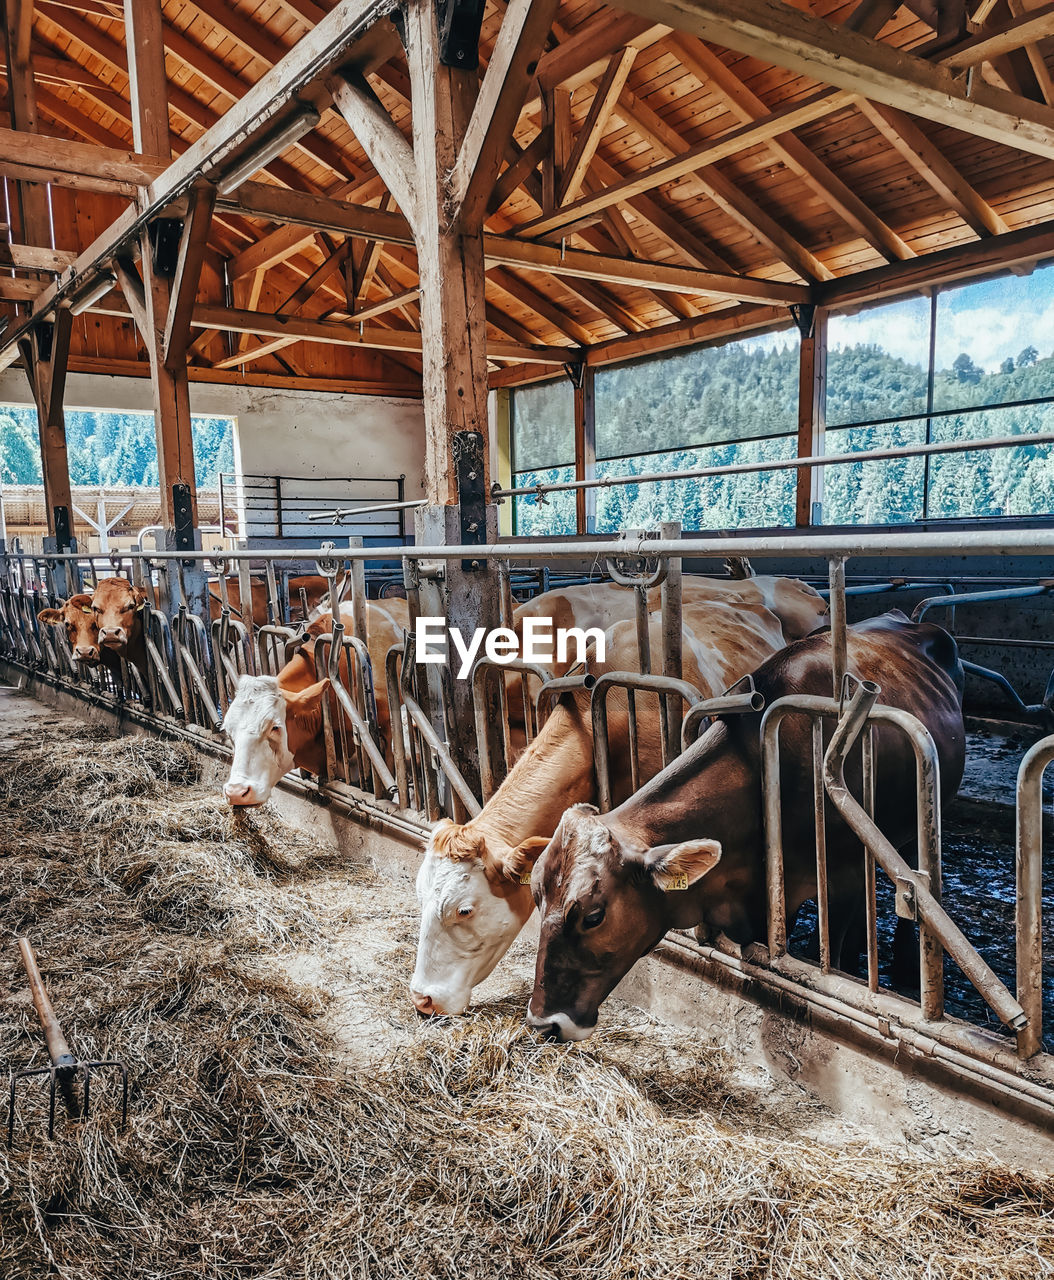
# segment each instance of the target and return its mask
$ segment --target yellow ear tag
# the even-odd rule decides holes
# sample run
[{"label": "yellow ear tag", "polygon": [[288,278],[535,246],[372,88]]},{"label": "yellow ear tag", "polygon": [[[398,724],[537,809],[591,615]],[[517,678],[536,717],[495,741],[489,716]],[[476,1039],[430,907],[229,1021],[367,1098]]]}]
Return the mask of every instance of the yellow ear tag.
[{"label": "yellow ear tag", "polygon": [[689,881],[687,873],[682,873],[676,877],[668,877],[666,882],[663,887],[666,892],[686,890],[689,886]]},{"label": "yellow ear tag", "polygon": [[93,610],[90,606],[81,606],[83,614],[92,614]]},{"label": "yellow ear tag", "polygon": [[533,868],[533,866],[525,869],[521,874],[519,878],[519,883],[522,885],[528,885],[531,883],[531,879]]},{"label": "yellow ear tag", "polygon": [[136,611],[141,611],[146,608],[148,602],[144,600],[137,606]]}]

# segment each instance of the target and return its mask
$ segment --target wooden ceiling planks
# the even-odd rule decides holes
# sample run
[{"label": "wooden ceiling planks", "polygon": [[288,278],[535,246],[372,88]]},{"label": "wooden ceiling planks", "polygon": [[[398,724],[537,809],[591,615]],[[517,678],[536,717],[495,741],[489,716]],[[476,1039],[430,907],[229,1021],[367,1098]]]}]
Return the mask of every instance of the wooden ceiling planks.
[{"label": "wooden ceiling planks", "polygon": [[[690,173],[603,211],[595,225],[565,232],[567,246],[674,265],[706,266],[691,255],[713,252],[739,272],[775,281],[843,275],[880,266],[890,258],[825,196],[822,169],[809,180],[780,150],[764,141],[720,160],[712,172]],[[621,46],[606,48],[612,28],[632,30],[637,53],[624,59],[626,92],[688,148],[743,124],[721,87],[680,60],[677,37],[589,0],[561,7],[539,72],[570,76],[570,148],[589,120],[601,120],[595,136],[579,143],[580,166],[572,184],[588,194],[649,171],[673,155],[614,98],[599,112],[594,105],[604,71],[619,62]],[[212,12],[205,0],[167,0],[164,13],[171,35],[166,63],[172,89],[171,136],[175,152],[191,143],[332,7],[332,0],[234,0]],[[567,279],[497,267],[488,291],[493,333],[518,341],[603,343],[702,314],[737,322],[727,300],[654,293],[645,287]],[[797,128],[795,139],[875,213],[912,254],[970,242],[975,233],[860,111],[850,108]],[[49,61],[80,70],[64,80],[53,65],[41,79],[41,110],[50,131],[128,148],[130,140],[122,21],[37,0],[36,41]],[[1054,217],[1053,164],[949,127],[914,121],[1002,225],[1017,228]],[[271,168],[286,185],[326,191],[372,171],[352,131],[331,111],[317,130]],[[818,81],[712,45],[711,51],[770,113],[801,103],[816,91]],[[414,252],[388,245],[360,304],[381,308],[371,325],[407,328],[418,319],[412,300],[387,308],[388,298],[414,291]],[[375,351],[298,344],[292,362],[309,376],[362,378],[361,369],[412,382],[413,370]],[[320,265],[339,237],[323,249],[311,240],[271,263],[261,280],[257,307],[274,312]],[[65,245],[81,250],[112,221],[122,202],[81,193],[74,213],[61,214]],[[217,267],[275,229],[265,220],[225,212],[217,215],[210,251]],[[509,193],[488,228],[512,233],[543,214],[537,173],[527,173],[526,182]],[[398,55],[369,77],[382,103],[404,134],[410,129],[405,62]],[[111,330],[114,359],[130,359],[128,322],[107,315],[75,329],[75,338],[103,359]],[[904,8],[884,24],[882,39],[898,48],[916,49],[932,40],[933,31]],[[299,314],[349,314],[340,274],[330,276]],[[484,17],[480,63],[487,65],[505,7],[491,2]],[[529,147],[541,122],[537,97],[516,123],[516,141]],[[839,22],[856,6],[831,0],[813,0],[811,13]],[[253,361],[248,376],[280,375],[278,352]],[[216,302],[220,276],[207,272],[209,300]],[[215,358],[221,342],[194,343]],[[569,51],[577,49],[588,62],[577,66]]]}]

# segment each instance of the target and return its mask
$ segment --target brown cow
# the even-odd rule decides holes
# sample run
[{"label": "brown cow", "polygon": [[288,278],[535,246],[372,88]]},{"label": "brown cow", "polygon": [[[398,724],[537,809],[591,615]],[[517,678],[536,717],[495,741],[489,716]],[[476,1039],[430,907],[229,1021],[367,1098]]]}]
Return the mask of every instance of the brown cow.
[{"label": "brown cow", "polygon": [[[230,775],[223,789],[228,804],[251,807],[265,803],[278,780],[294,766],[318,775],[325,771],[326,757],[323,733],[323,699],[331,687],[328,679],[316,680],[314,649],[316,638],[332,630],[332,614],[322,614],[308,627],[306,640],[276,677],[242,676],[223,722],[234,749]],[[390,647],[400,641],[407,622],[406,601],[400,600],[367,603],[367,644],[373,669],[378,728],[388,761],[391,757],[391,729],[385,679],[385,658]],[[334,718],[343,715],[334,695],[330,694],[330,705]],[[353,624],[349,605],[341,615],[348,630]],[[342,674],[347,684],[347,668],[342,659]]]},{"label": "brown cow", "polygon": [[[568,809],[546,850],[522,846],[506,859],[503,871],[512,884],[528,875],[542,919],[534,988],[527,1021],[545,1034],[561,1040],[586,1039],[595,1028],[600,1004],[639,958],[653,948],[670,929],[700,926],[743,945],[765,937],[767,925],[766,867],[761,785],[759,716],[751,715],[716,723],[690,749],[622,805],[604,816],[587,804]],[[953,637],[935,625],[911,623],[898,611],[849,628],[848,659],[851,674],[880,684],[882,703],[913,713],[929,731],[937,747],[943,800],[954,796],[963,773],[965,737],[961,706],[963,675]],[[787,913],[790,919],[817,892],[810,726],[805,716],[790,716],[784,723],[781,738],[781,788]],[[914,752],[901,733],[881,726],[874,731],[877,820],[892,843],[901,848],[915,837],[916,788]],[[861,844],[841,818],[829,812],[826,829],[832,956],[836,965],[863,896],[864,865]],[[830,694],[831,664],[830,632],[801,640],[762,664],[754,679],[769,705],[787,694]],[[860,795],[859,750],[846,772],[850,787]]]},{"label": "brown cow", "polygon": [[152,600],[146,588],[134,586],[128,579],[121,577],[109,577],[99,581],[91,598],[91,606],[97,624],[100,648],[128,661],[144,676],[149,672],[143,620],[144,612]]},{"label": "brown cow", "polygon": [[85,667],[103,666],[116,673],[119,669],[119,660],[111,649],[101,650],[99,642],[99,629],[92,607],[92,596],[87,593],[77,593],[55,608],[46,608],[39,611],[37,617],[43,625],[65,628],[67,638],[74,661]]},{"label": "brown cow", "polygon": [[[302,575],[288,579],[289,618],[292,625],[307,621],[318,609],[329,607],[328,579],[319,575]],[[257,628],[269,623],[266,582],[254,576],[251,580],[251,599],[252,621]],[[233,616],[244,621],[239,578],[232,577],[227,580],[228,603]],[[221,615],[222,603],[219,585],[215,582],[209,582],[210,618],[215,621]],[[335,583],[339,599],[345,587],[348,574],[340,574]],[[305,591],[308,611],[305,617],[300,591]],[[281,625],[282,619],[275,619]]]},{"label": "brown cow", "polygon": [[[420,1013],[460,1014],[467,1007],[473,989],[494,969],[534,909],[528,887],[509,880],[502,870],[518,846],[544,847],[569,803],[596,800],[589,694],[564,697],[483,811],[466,825],[440,824],[429,839],[416,888],[422,908],[420,938],[410,993]],[[708,601],[684,605],[683,674],[706,696],[719,694],[784,644],[784,633],[776,617],[764,605]],[[607,701],[613,797],[619,800],[631,792],[628,709],[624,692],[613,691]],[[654,696],[637,696],[637,717],[641,778],[649,778],[661,769],[658,704]],[[633,669],[637,660],[636,623],[623,621],[606,631],[606,663],[592,666],[593,671]],[[652,651],[658,654],[660,619],[651,615]],[[816,599],[814,618],[824,606]]]}]

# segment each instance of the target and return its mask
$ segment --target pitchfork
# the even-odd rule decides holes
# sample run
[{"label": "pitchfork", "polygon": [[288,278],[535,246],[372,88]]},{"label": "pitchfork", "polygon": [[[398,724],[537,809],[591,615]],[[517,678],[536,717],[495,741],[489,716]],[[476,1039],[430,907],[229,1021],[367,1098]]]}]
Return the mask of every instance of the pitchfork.
[{"label": "pitchfork", "polygon": [[[44,986],[34,953],[27,938],[20,938],[18,944],[27,975],[34,1005],[46,1040],[50,1061],[47,1067],[24,1069],[10,1074],[7,1146],[11,1147],[13,1142],[16,1106],[16,1087],[19,1079],[42,1075],[50,1076],[48,1138],[53,1139],[56,1108],[56,1093],[60,1091],[70,1119],[88,1118],[90,1107],[90,1071],[113,1067],[120,1072],[122,1080],[122,1126],[127,1122],[129,1081],[127,1067],[118,1060],[85,1061],[76,1059],[72,1053]],[[79,1108],[74,1083],[79,1074],[83,1083],[83,1108]]]}]

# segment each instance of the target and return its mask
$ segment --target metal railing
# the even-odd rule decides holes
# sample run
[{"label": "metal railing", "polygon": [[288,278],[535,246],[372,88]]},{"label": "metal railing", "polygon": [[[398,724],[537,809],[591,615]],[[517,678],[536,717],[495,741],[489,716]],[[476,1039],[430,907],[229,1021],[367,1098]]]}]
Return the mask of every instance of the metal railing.
[{"label": "metal railing", "polygon": [[[611,804],[611,747],[604,720],[612,689],[627,697],[659,697],[663,763],[693,741],[704,717],[760,708],[751,685],[708,699],[682,677],[680,564],[685,557],[724,560],[730,553],[782,560],[828,558],[832,633],[832,697],[811,704],[814,799],[820,815],[829,803],[861,838],[867,852],[867,980],[863,984],[834,970],[822,857],[817,862],[819,965],[786,954],[786,920],[772,897],[767,953],[760,963],[773,989],[794,988],[900,1030],[906,1041],[926,1035],[952,1060],[966,1054],[980,1071],[1010,1071],[1008,1052],[1029,1060],[1029,1071],[1054,1078],[1042,1050],[1042,814],[1040,778],[1054,754],[1054,738],[1035,747],[1022,762],[1018,799],[1017,992],[1013,996],[954,924],[940,901],[940,824],[931,766],[932,742],[913,718],[891,708],[841,698],[847,668],[846,563],[851,556],[985,555],[1030,557],[1054,555],[1054,530],[962,531],[924,535],[895,533],[741,538],[678,538],[668,529],[658,538],[638,533],[612,541],[590,540],[547,548],[547,561],[603,561],[609,578],[634,595],[640,671],[581,671],[552,678],[542,666],[476,664],[476,737],[481,763],[504,751],[506,767],[514,755],[513,725],[522,725],[525,742],[544,726],[555,699],[570,693],[589,702],[601,806]],[[105,568],[80,556],[8,556],[0,562],[0,649],[7,665],[126,715],[216,741],[215,732],[241,674],[278,672],[303,631],[285,624],[280,589],[283,567],[304,559],[304,551],[121,554],[104,566],[150,586],[156,603],[145,611],[147,667],[87,673],[73,661],[62,628],[45,628],[36,620],[39,609],[55,603],[60,584],[96,580]],[[337,574],[351,572],[351,593],[342,607],[358,619],[347,631],[343,619],[314,641],[314,671],[333,680],[334,698],[324,713],[326,768],[318,789],[399,820],[399,814],[463,819],[477,813],[500,781],[499,772],[480,769],[480,792],[470,785],[441,680],[424,679],[429,670],[415,662],[413,624],[418,611],[413,572],[405,576],[412,628],[375,671],[366,639],[365,561],[385,555],[437,573],[452,559],[496,560],[503,621],[512,617],[514,588],[536,580],[527,563],[538,555],[537,545],[501,544],[484,547],[319,548],[316,569],[328,579],[330,606],[340,618]],[[862,804],[844,789],[839,766],[858,735],[869,758],[871,733],[860,725],[888,725],[907,736],[917,761],[920,862],[917,872],[887,842],[866,785]],[[923,981],[919,1001],[879,986],[876,869],[895,882],[897,904],[919,918]],[[972,981],[993,1010],[1018,1036],[1013,1049],[945,1014],[939,971],[946,952]],[[233,617],[223,584],[234,567],[244,588],[251,572],[263,576],[269,623]],[[187,573],[220,568],[218,616],[205,620],[188,610]],[[764,798],[770,834],[779,811],[778,772],[767,762]],[[489,681],[501,688],[502,716],[497,724],[483,714]],[[779,702],[767,711],[765,750],[778,753],[771,736],[786,708]],[[835,725],[839,750],[823,749],[822,722]],[[389,737],[380,732],[377,702],[387,701]],[[649,589],[663,592],[659,609],[648,612]],[[661,649],[661,671],[651,671],[653,642]],[[508,695],[509,680],[519,680],[518,702]],[[770,845],[770,889],[777,874]],[[638,759],[631,783],[644,781]]]}]

